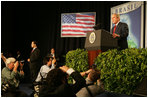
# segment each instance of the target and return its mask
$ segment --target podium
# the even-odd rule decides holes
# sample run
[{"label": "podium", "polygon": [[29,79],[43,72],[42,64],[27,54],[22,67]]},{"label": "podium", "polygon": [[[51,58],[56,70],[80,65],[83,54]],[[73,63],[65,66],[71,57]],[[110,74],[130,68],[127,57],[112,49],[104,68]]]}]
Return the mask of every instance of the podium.
[{"label": "podium", "polygon": [[86,38],[85,43],[85,47],[87,51],[88,49],[88,57],[89,61],[88,61],[90,68],[91,66],[92,65],[94,60],[98,55],[100,53],[108,50],[109,49],[117,48],[117,40],[112,37],[112,34],[109,34],[111,33],[103,29],[99,29],[101,30],[97,30],[93,32],[88,32]]}]

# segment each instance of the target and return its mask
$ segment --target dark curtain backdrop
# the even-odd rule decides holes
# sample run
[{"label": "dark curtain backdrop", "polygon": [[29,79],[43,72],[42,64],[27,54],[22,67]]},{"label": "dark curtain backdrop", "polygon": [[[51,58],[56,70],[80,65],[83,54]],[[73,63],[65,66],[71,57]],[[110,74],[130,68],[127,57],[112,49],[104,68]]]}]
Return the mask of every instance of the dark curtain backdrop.
[{"label": "dark curtain backdrop", "polygon": [[96,22],[97,24],[101,24],[101,28],[106,29],[104,30],[110,31],[110,8],[117,5],[125,3],[126,1],[123,2],[119,1],[41,1],[1,1],[1,52],[5,53],[8,52],[13,53],[11,54],[16,55],[16,50],[20,50],[25,57],[28,58],[30,54],[31,48],[31,41],[36,39],[39,43],[39,47],[41,51],[41,53],[43,57],[49,52],[51,48],[55,48],[56,52],[57,55],[60,56],[65,55],[68,51],[77,49],[78,48],[84,48],[85,41],[85,37],[75,38],[62,38],[60,37],[61,29],[61,13],[66,13],[87,12],[96,12]]}]

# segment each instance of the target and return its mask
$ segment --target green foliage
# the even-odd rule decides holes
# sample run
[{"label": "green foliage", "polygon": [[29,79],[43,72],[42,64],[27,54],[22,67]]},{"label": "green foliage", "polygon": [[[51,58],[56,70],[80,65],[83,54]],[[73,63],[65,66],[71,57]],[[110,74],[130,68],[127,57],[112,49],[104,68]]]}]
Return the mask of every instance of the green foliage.
[{"label": "green foliage", "polygon": [[66,55],[66,65],[69,67],[74,69],[75,70],[79,71],[80,72],[88,70],[88,66],[89,68],[88,63],[88,52],[83,49],[77,49],[75,50],[69,51]]},{"label": "green foliage", "polygon": [[142,49],[130,48],[128,49],[124,49],[126,50],[119,51],[115,49],[106,51],[107,52],[102,53],[96,58],[95,63],[97,66],[97,68],[101,70],[101,79],[103,82],[106,90],[112,91],[118,93],[126,94],[131,95],[137,86],[147,74],[147,51],[146,49]]},{"label": "green foliage", "polygon": [[[75,50],[69,51],[66,55],[66,65],[71,68],[72,68],[77,71],[82,72],[88,70],[89,66],[88,65],[88,52],[83,49],[77,49]],[[69,83],[73,83],[73,81],[72,77],[69,77],[68,81]]]}]

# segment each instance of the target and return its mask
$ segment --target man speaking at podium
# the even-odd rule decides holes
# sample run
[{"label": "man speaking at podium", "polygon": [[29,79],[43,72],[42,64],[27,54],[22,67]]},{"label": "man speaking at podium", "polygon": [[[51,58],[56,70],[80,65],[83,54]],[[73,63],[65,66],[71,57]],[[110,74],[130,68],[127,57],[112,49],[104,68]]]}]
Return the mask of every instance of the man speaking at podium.
[{"label": "man speaking at podium", "polygon": [[113,38],[116,38],[118,41],[118,49],[120,50],[128,48],[127,37],[129,33],[128,25],[125,23],[120,22],[120,15],[118,14],[113,14],[112,17],[112,23],[115,24],[113,28],[112,29],[111,33],[112,33]]}]

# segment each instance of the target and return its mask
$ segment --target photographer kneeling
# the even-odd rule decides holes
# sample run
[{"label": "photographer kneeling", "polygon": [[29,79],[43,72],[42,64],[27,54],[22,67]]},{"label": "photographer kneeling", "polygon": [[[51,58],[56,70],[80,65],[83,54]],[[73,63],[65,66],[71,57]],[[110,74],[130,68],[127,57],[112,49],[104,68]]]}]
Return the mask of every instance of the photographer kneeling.
[{"label": "photographer kneeling", "polygon": [[17,62],[15,58],[11,57],[7,59],[6,60],[6,68],[5,66],[2,70],[1,78],[2,96],[5,97],[23,97],[28,95],[23,92],[18,90],[19,85],[20,81],[20,79],[24,77],[23,66],[23,64],[20,64],[20,72],[17,71],[19,64],[18,60]]}]

